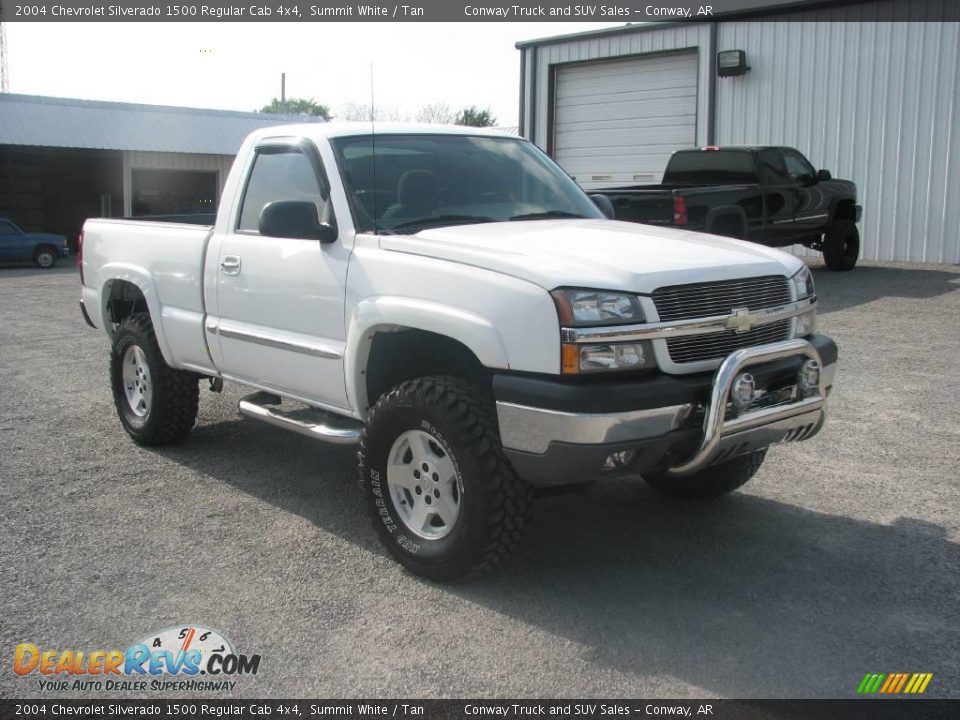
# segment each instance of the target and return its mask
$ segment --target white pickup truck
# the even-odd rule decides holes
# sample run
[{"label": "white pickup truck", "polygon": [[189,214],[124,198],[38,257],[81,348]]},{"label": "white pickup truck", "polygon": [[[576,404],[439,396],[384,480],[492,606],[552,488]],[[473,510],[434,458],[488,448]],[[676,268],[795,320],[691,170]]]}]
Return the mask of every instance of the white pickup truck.
[{"label": "white pickup truck", "polygon": [[214,227],[134,220],[88,220],[80,249],[83,314],[89,324],[105,331],[111,344],[111,385],[120,422],[135,442],[150,445],[181,441],[195,424],[201,379],[218,391],[227,380],[255,390],[240,402],[241,414],[333,443],[358,443],[362,493],[383,544],[405,567],[432,579],[451,580],[496,566],[519,541],[536,487],[586,483],[613,472],[640,475],[658,491],[688,497],[719,495],[739,487],[757,471],[770,444],[808,439],[822,428],[837,355],[835,343],[814,331],[816,298],[810,272],[801,261],[785,253],[737,240],[611,220],[603,198],[590,198],[542,152],[524,140],[474,128],[330,124],[260,129],[246,140],[227,180]]}]

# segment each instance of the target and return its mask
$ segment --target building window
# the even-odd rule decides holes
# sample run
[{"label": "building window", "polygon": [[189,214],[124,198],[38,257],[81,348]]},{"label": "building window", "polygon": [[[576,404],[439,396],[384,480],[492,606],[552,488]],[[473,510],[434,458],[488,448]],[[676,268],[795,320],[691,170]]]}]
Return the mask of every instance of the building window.
[{"label": "building window", "polygon": [[211,172],[174,170],[132,169],[132,216],[181,215],[200,215],[215,214],[217,209],[217,172]]}]

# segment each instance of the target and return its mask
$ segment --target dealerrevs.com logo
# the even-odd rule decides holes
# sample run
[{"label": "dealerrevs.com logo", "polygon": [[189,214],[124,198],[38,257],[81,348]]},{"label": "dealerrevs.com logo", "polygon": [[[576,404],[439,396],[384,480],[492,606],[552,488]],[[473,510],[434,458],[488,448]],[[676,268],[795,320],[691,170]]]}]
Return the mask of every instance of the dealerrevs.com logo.
[{"label": "dealerrevs.com logo", "polygon": [[33,643],[19,643],[14,650],[14,671],[18,676],[37,679],[40,691],[64,691],[85,690],[108,691],[232,691],[237,684],[236,676],[257,675],[262,657],[258,654],[238,654],[230,641],[217,631],[200,626],[187,625],[163,630],[149,635],[123,650],[115,649],[73,650],[43,648]]}]

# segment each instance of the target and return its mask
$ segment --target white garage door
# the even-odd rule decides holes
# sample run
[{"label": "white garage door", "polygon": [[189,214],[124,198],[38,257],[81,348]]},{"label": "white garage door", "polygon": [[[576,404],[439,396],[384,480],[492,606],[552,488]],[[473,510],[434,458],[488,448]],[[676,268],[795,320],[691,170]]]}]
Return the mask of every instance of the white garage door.
[{"label": "white garage door", "polygon": [[559,68],[556,74],[553,157],[584,188],[659,182],[670,154],[677,149],[694,146],[696,133],[697,83],[697,53],[682,53],[647,58],[591,63]]}]

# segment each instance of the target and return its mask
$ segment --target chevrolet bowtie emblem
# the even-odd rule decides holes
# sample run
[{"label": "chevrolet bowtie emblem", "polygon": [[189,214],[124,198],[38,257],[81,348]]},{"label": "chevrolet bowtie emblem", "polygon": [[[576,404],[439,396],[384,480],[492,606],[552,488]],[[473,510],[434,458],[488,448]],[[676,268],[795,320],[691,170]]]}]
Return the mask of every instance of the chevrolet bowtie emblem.
[{"label": "chevrolet bowtie emblem", "polygon": [[732,310],[732,315],[726,320],[726,327],[733,330],[738,334],[748,332],[753,326],[757,319],[757,316],[751,314],[748,308],[737,308]]}]

